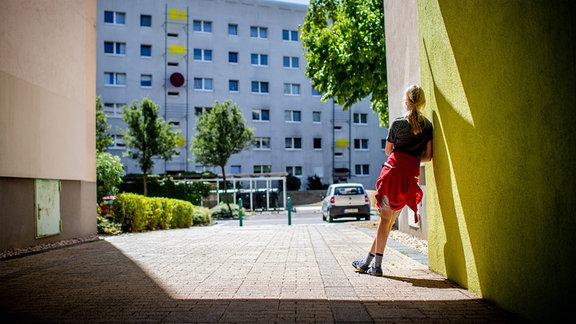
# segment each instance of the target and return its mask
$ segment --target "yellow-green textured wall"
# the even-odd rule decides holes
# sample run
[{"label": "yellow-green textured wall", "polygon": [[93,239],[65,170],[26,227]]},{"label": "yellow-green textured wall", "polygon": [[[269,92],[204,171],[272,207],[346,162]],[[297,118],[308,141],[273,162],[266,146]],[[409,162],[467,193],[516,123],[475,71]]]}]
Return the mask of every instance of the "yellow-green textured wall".
[{"label": "yellow-green textured wall", "polygon": [[434,160],[426,169],[429,254],[429,263],[431,268],[506,309],[532,320],[546,321],[566,315],[572,319],[576,288],[576,210],[575,205],[576,157],[575,8],[571,1],[484,1],[418,0],[418,9],[421,79],[428,97],[426,114],[432,118],[434,125]]}]

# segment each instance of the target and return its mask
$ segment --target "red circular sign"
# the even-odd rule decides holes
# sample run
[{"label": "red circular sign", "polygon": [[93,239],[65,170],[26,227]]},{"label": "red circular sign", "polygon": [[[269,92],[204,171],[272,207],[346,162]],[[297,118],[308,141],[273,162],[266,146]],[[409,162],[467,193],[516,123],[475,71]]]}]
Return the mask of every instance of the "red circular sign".
[{"label": "red circular sign", "polygon": [[181,87],[184,83],[185,81],[184,77],[181,73],[177,72],[175,72],[171,74],[170,78],[170,82],[173,86],[177,87]]}]

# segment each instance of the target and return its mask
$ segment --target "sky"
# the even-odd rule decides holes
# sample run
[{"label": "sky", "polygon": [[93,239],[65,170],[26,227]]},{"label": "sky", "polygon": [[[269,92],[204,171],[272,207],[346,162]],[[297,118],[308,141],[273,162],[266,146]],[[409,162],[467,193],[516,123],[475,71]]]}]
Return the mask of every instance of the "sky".
[{"label": "sky", "polygon": [[273,0],[276,1],[287,2],[292,3],[305,4],[309,4],[310,2],[310,0]]}]

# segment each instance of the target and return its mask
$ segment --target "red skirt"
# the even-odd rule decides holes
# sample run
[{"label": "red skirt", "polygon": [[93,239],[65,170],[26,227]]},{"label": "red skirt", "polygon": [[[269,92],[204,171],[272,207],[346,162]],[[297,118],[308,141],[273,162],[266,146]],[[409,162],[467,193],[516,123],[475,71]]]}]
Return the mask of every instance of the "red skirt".
[{"label": "red skirt", "polygon": [[382,168],[380,175],[376,183],[376,188],[377,192],[375,196],[376,202],[376,207],[381,208],[380,204],[382,196],[387,196],[390,208],[395,211],[400,210],[405,206],[407,206],[414,211],[415,222],[418,222],[418,204],[422,201],[423,193],[419,185],[420,165],[420,160],[407,154],[397,152],[393,152],[389,157],[387,161]]}]

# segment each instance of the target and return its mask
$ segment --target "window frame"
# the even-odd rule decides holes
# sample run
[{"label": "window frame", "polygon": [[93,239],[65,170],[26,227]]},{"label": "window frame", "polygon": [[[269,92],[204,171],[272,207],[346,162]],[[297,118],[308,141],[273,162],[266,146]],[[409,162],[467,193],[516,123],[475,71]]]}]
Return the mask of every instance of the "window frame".
[{"label": "window frame", "polygon": [[140,87],[143,88],[152,88],[153,77],[152,74],[141,74],[140,77]]},{"label": "window frame", "polygon": [[[270,111],[269,109],[255,108],[253,109],[252,110],[252,121],[261,122],[269,122],[270,120]],[[258,115],[258,118],[255,118],[255,113],[257,117]],[[267,118],[263,118],[266,114]]]},{"label": "window frame", "polygon": [[[300,96],[301,92],[301,85],[298,83],[284,83],[283,92],[284,95],[289,96]],[[288,92],[286,91],[289,90]]]},{"label": "window frame", "polygon": [[[127,74],[123,72],[104,72],[105,77],[104,80],[104,84],[105,86],[118,87],[125,87],[127,83]],[[119,77],[120,77],[123,76],[123,79],[124,83],[119,83]],[[113,81],[112,83],[107,83],[107,81],[112,80],[108,77],[112,77]]]},{"label": "window frame", "polygon": [[[140,14],[140,26],[142,27],[151,28],[152,26],[152,15],[142,14]],[[143,24],[143,19],[145,19],[148,18],[149,20],[149,25]]]},{"label": "window frame", "polygon": [[[201,91],[210,92],[214,91],[214,89],[213,78],[194,77],[193,80],[193,87],[194,91]],[[196,82],[200,82],[201,86],[200,88],[197,87],[198,83]],[[207,82],[209,81],[210,86],[208,89],[207,85]]]},{"label": "window frame", "polygon": [[[105,41],[104,42],[104,55],[113,56],[126,56],[126,44],[125,42]],[[113,52],[107,52],[107,45],[110,46],[111,44]],[[123,48],[123,53],[122,51]]]},{"label": "window frame", "polygon": [[[269,82],[263,81],[251,81],[251,93],[256,94],[269,94]],[[258,91],[254,91],[255,88],[254,87],[255,83],[257,85]],[[265,89],[262,88],[265,86]],[[262,91],[265,90],[267,91]]]},{"label": "window frame", "polygon": [[302,150],[302,138],[300,137],[285,137],[285,149],[288,150]]}]

